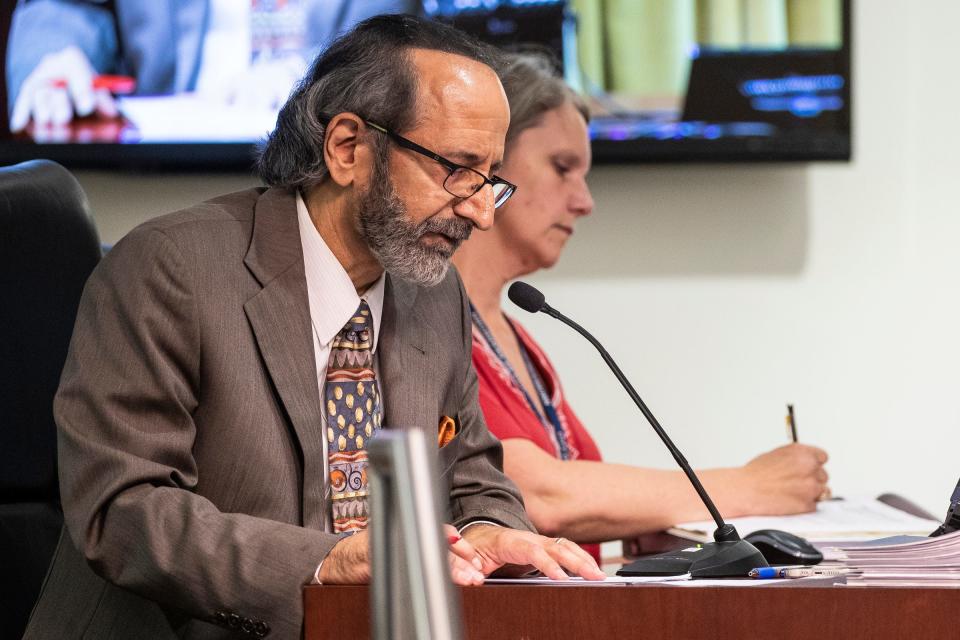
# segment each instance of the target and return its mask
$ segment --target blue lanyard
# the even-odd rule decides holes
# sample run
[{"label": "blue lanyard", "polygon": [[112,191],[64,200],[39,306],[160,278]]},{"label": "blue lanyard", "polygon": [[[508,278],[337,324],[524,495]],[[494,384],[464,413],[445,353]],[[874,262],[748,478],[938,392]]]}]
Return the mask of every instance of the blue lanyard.
[{"label": "blue lanyard", "polygon": [[570,458],[569,448],[559,416],[550,398],[547,394],[540,376],[512,323],[508,322],[516,337],[521,354],[543,408],[543,414],[536,403],[522,384],[511,365],[495,340],[491,332],[471,303],[471,317],[490,349],[507,371],[516,387],[520,390],[531,409],[545,429],[554,436],[560,460],[566,460]]}]

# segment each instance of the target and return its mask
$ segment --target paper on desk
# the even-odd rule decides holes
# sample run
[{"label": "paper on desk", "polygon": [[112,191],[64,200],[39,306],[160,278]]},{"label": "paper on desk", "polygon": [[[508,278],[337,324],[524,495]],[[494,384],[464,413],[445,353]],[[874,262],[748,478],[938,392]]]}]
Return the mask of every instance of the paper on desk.
[{"label": "paper on desk", "polygon": [[692,578],[689,573],[675,576],[631,577],[609,576],[603,581],[586,580],[580,577],[571,577],[566,580],[555,580],[545,577],[517,578],[487,578],[484,584],[518,584],[544,586],[602,586],[673,582],[682,581],[688,581]]},{"label": "paper on desk", "polygon": [[884,545],[865,545],[849,544],[838,548],[841,563],[856,573],[846,581],[851,586],[928,586],[960,588],[960,531],[940,536]]},{"label": "paper on desk", "polygon": [[[536,586],[575,586],[579,587],[590,586],[624,586],[640,584],[660,584],[666,586],[689,587],[749,587],[769,585],[782,581],[774,580],[762,580],[746,578],[714,579],[692,579],[689,573],[675,576],[633,577],[608,577],[603,581],[591,581],[578,577],[572,577],[566,581],[554,580],[544,577],[508,579],[499,579],[489,578],[485,580],[485,584],[504,584]],[[814,579],[823,579],[814,577],[796,579],[791,582]]]},{"label": "paper on desk", "polygon": [[274,128],[277,116],[276,109],[246,107],[225,104],[221,101],[191,93],[166,96],[146,97],[124,97],[119,99],[119,110],[136,128],[121,142],[168,143],[191,142],[230,143],[255,142],[261,140]]},{"label": "paper on desk", "polygon": [[[758,516],[729,519],[725,521],[734,525],[742,536],[761,529],[780,529],[802,536],[811,541],[864,540],[895,534],[909,534],[926,535],[938,526],[939,522],[917,517],[871,498],[852,498],[819,502],[815,512],[788,516]],[[709,541],[716,524],[712,520],[680,524],[668,530],[672,535],[698,541]]]},{"label": "paper on desk", "polygon": [[[783,584],[786,580],[774,579],[755,579],[743,577],[745,578],[731,578],[695,579],[665,583],[670,586],[681,587],[730,587],[735,588],[761,586],[779,584]],[[823,578],[815,577],[808,577],[804,578],[789,579],[790,584],[813,579],[823,580]]]}]

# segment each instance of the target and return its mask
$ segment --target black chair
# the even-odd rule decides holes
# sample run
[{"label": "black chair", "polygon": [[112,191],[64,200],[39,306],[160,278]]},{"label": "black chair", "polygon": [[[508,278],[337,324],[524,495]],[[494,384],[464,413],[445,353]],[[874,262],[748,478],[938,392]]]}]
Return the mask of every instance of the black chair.
[{"label": "black chair", "polygon": [[85,194],[73,176],[57,163],[38,160],[0,169],[0,369],[0,568],[0,637],[20,638],[39,591],[59,536],[63,520],[59,499],[56,459],[56,430],[52,413],[52,404],[67,351],[83,286],[102,253]]}]

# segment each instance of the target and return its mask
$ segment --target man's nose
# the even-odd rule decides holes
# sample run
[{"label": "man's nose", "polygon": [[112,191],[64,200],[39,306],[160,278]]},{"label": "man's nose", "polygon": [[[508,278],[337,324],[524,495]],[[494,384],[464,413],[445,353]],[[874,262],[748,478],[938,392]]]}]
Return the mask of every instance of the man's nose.
[{"label": "man's nose", "polygon": [[456,215],[469,220],[480,230],[487,230],[492,226],[494,217],[493,194],[490,185],[486,185],[469,198],[458,199],[453,206],[453,210]]}]

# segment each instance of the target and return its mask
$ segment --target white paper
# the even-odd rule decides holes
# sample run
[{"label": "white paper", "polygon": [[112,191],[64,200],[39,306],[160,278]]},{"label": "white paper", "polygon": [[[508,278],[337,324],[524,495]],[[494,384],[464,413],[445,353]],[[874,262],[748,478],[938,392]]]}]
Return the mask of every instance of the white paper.
[{"label": "white paper", "polygon": [[571,577],[566,580],[555,580],[545,577],[519,578],[487,578],[484,584],[517,584],[543,586],[607,586],[672,582],[687,581],[691,580],[690,573],[674,576],[629,577],[615,576],[609,576],[603,581],[586,580],[580,577]]},{"label": "white paper", "polygon": [[204,98],[193,92],[168,96],[119,98],[119,110],[135,127],[136,131],[125,135],[124,142],[165,143],[192,142],[230,143],[260,141],[274,128],[278,110],[266,108],[253,108],[227,104],[211,98]]},{"label": "white paper", "polygon": [[892,544],[851,544],[832,549],[841,559],[842,564],[855,573],[846,580],[849,586],[931,586],[960,588],[960,531],[945,535]]},{"label": "white paper", "polygon": [[[793,583],[811,579],[808,578],[780,579],[782,578],[770,579],[734,578],[728,579],[693,579],[686,581],[668,583],[669,586],[684,587],[718,587],[741,588],[776,584]],[[817,578],[816,579],[823,580],[823,578]]]},{"label": "white paper", "polygon": [[[799,535],[811,541],[864,540],[898,534],[909,534],[926,535],[939,526],[940,522],[916,517],[871,498],[854,498],[819,502],[815,512],[788,516],[756,516],[730,519],[725,521],[734,525],[742,536],[761,529],[779,529]],[[717,525],[711,520],[679,524],[668,531],[674,535],[702,541],[712,533]]]}]

